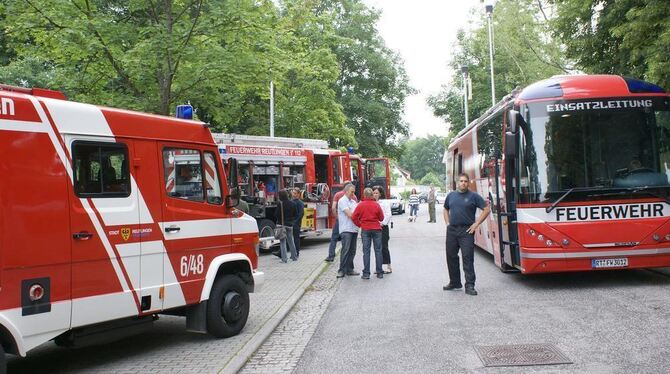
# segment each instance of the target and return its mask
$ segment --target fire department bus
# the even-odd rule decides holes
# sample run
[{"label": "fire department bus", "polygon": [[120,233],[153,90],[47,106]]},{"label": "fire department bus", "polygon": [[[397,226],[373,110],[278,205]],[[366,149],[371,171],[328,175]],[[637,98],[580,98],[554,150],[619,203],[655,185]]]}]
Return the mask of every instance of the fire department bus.
[{"label": "fire department bus", "polygon": [[492,213],[475,234],[475,244],[493,254],[495,263],[503,270],[533,273],[670,266],[670,103],[670,95],[656,85],[639,80],[607,75],[555,76],[515,91],[466,127],[449,145],[446,157],[448,183],[454,188],[458,173],[464,172],[471,176],[471,188],[490,200]]},{"label": "fire department bus", "polygon": [[116,339],[146,330],[159,314],[185,315],[187,330],[223,337],[235,335],[245,326],[249,311],[249,292],[258,291],[263,281],[263,273],[258,271],[256,221],[234,208],[237,202],[229,195],[224,169],[210,131],[203,123],[71,102],[60,92],[0,86],[0,148],[3,176],[0,181],[0,369],[4,369],[5,352],[25,356],[28,351],[50,340],[65,346],[75,346]]},{"label": "fire department bus", "polygon": [[230,186],[239,187],[243,198],[249,205],[249,214],[257,219],[261,243],[267,249],[274,243],[273,236],[275,224],[276,194],[279,190],[297,187],[304,192],[302,199],[305,204],[305,213],[302,223],[301,236],[316,236],[324,234],[333,227],[336,217],[332,215],[329,207],[335,193],[343,188],[345,181],[352,181],[356,186],[360,196],[363,188],[380,184],[388,191],[390,180],[389,160],[385,158],[376,158],[364,159],[357,155],[328,148],[328,142],[322,140],[231,134],[214,134],[214,139],[219,145],[219,151],[224,162],[235,159],[237,163],[237,180],[228,181]]}]

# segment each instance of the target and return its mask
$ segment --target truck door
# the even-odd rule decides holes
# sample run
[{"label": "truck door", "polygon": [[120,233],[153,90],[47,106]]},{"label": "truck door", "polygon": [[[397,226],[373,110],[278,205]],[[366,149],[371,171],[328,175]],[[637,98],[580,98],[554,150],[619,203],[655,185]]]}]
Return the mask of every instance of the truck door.
[{"label": "truck door", "polygon": [[387,158],[374,158],[365,160],[365,187],[372,187],[378,185],[383,187],[388,195],[390,192],[389,188],[390,186],[390,170],[389,163]]},{"label": "truck door", "polygon": [[159,155],[163,177],[164,190],[162,194],[163,221],[159,225],[163,235],[168,256],[186,302],[190,304],[199,302],[207,270],[207,266],[214,257],[231,252],[231,214],[225,209],[221,175],[223,175],[216,161],[218,154],[217,149],[198,145],[166,142],[160,144]]},{"label": "truck door", "polygon": [[73,189],[70,202],[70,215],[72,250],[72,327],[138,314],[140,310],[140,239],[132,234],[140,228],[140,211],[138,207],[138,189],[129,171],[129,163],[134,154],[132,141],[107,137],[87,137],[67,136],[66,143],[72,157]]}]

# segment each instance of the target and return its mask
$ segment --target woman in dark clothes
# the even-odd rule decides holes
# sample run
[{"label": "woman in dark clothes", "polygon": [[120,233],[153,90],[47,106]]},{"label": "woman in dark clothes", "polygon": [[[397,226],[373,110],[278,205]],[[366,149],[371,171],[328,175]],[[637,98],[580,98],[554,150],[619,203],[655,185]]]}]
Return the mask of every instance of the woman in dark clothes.
[{"label": "woman in dark clothes", "polygon": [[380,205],[384,214],[384,221],[381,222],[382,228],[382,256],[383,260],[382,263],[385,267],[384,272],[388,274],[392,272],[390,255],[388,243],[390,238],[389,233],[389,226],[391,223],[392,214],[390,204],[386,198],[386,194],[384,188],[380,186],[373,186],[373,196]]},{"label": "woman in dark clothes", "polygon": [[285,237],[280,239],[281,260],[285,263],[287,262],[287,243],[291,253],[291,258],[294,262],[298,259],[295,245],[293,237],[293,224],[297,214],[295,205],[289,198],[288,193],[284,190],[278,191],[278,199],[279,199],[275,213],[277,227],[283,226],[286,231]]}]

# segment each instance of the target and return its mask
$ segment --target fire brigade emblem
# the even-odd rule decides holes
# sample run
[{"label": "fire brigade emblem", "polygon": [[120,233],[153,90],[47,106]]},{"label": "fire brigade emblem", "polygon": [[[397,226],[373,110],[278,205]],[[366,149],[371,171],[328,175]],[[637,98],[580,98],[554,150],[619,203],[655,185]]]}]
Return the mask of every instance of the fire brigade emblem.
[{"label": "fire brigade emblem", "polygon": [[129,239],[131,232],[130,228],[122,228],[121,230],[121,234],[124,241],[126,241]]}]

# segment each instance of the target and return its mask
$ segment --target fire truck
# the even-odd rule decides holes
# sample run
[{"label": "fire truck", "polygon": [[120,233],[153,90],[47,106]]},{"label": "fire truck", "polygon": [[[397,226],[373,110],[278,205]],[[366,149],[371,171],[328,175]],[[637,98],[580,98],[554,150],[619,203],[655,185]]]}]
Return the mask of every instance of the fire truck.
[{"label": "fire truck", "polygon": [[475,244],[493,254],[495,263],[504,271],[520,271],[527,274],[536,273],[609,269],[665,267],[670,265],[670,95],[656,85],[640,80],[610,75],[555,76],[513,92],[461,131],[449,146],[446,154],[447,180],[454,190],[458,173],[468,173],[472,182],[471,188],[490,201],[492,212],[475,234]]},{"label": "fire truck", "polygon": [[310,236],[321,235],[332,228],[336,219],[330,211],[329,206],[335,193],[343,188],[345,181],[355,183],[359,197],[363,188],[381,184],[388,192],[390,181],[389,164],[387,158],[362,158],[358,155],[328,148],[328,143],[322,140],[214,133],[214,138],[219,146],[220,155],[224,161],[235,160],[237,164],[237,180],[230,180],[229,184],[240,189],[243,199],[249,203],[250,215],[258,220],[259,235],[266,248],[275,243],[272,239],[275,225],[276,195],[277,191],[296,187],[303,191],[302,199],[305,203],[305,213],[302,223],[301,236]]},{"label": "fire truck", "polygon": [[101,107],[68,101],[61,92],[0,86],[0,148],[3,176],[0,180],[0,341],[3,369],[5,352],[25,356],[28,351],[49,340],[65,346],[76,346],[116,339],[146,330],[159,314],[184,315],[188,331],[208,333],[216,337],[228,337],[239,333],[246,323],[250,306],[248,292],[259,291],[265,275],[257,269],[258,233],[255,220],[234,208],[237,203],[230,195],[218,149],[207,126],[200,122]]}]

